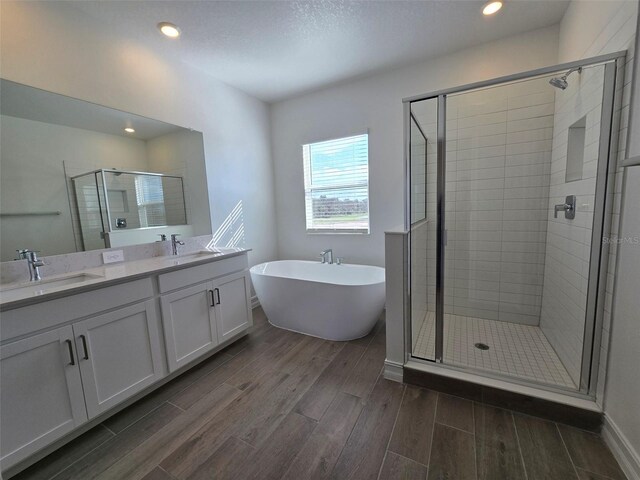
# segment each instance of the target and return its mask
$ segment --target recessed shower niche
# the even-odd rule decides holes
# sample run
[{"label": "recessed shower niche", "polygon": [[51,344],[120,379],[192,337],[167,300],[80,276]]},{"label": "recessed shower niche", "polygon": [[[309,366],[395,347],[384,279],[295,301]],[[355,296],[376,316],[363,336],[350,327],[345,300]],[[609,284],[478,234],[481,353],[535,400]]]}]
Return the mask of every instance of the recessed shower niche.
[{"label": "recessed shower niche", "polygon": [[586,127],[586,116],[585,115],[568,128],[567,153],[567,157],[565,177],[565,182],[581,180],[583,175],[583,169],[585,145]]}]

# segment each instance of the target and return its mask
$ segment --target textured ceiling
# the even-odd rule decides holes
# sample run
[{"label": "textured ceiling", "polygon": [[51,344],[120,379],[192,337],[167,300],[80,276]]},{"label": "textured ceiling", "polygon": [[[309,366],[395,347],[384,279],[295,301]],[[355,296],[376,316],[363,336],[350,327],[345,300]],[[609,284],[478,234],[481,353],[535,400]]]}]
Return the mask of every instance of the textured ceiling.
[{"label": "textured ceiling", "polygon": [[[493,17],[485,17],[480,13],[484,1],[343,1],[92,1],[72,2],[71,6],[98,20],[105,29],[136,40],[176,61],[192,65],[223,81],[263,100],[272,102],[345,80],[421,60],[518,33],[552,25],[560,21],[569,2],[559,0],[505,1],[505,7]],[[178,25],[183,33],[179,40],[169,40],[159,34],[155,25],[161,21],[169,21]]]}]

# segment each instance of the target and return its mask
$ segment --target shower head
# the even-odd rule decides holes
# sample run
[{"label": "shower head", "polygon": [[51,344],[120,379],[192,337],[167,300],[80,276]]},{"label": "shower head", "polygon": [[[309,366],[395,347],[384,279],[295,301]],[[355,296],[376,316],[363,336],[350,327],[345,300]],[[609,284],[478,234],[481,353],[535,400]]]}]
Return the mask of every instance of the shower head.
[{"label": "shower head", "polygon": [[567,79],[569,75],[575,71],[581,74],[582,70],[581,66],[580,68],[575,68],[568,71],[567,73],[560,77],[554,77],[549,80],[549,83],[553,86],[562,90],[565,90],[568,86]]},{"label": "shower head", "polygon": [[562,76],[564,77],[555,77],[550,79],[549,82],[551,85],[562,90],[564,90],[568,87],[568,83],[566,80],[566,76]]}]

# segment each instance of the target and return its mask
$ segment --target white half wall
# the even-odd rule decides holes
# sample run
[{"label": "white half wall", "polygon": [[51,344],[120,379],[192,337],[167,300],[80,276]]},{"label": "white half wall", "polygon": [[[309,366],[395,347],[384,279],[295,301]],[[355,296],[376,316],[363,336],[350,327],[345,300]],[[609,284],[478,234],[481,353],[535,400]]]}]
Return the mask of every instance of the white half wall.
[{"label": "white half wall", "polygon": [[[3,2],[1,6],[0,70],[6,79],[190,128],[203,132],[208,190],[192,200],[197,204],[209,205],[212,228],[215,233],[231,213],[235,211],[244,239],[243,245],[253,248],[249,258],[252,264],[272,259],[276,256],[276,236],[268,105],[204,73],[177,60],[170,61],[164,56],[160,57],[140,43],[131,41],[117,34],[117,25],[104,25],[73,8],[73,4],[62,2]],[[167,41],[159,35],[158,42]]]},{"label": "white half wall", "polygon": [[[278,258],[299,259],[315,259],[320,251],[330,247],[347,262],[384,266],[384,231],[403,223],[403,141],[402,98],[439,89],[532,69],[557,63],[558,27],[549,27],[463,50],[414,65],[346,83],[272,105],[271,115],[272,129],[272,148],[275,176],[278,243]],[[370,175],[370,219],[371,233],[367,235],[306,234],[305,223],[303,179],[302,145],[309,142],[360,133],[369,129]]]}]

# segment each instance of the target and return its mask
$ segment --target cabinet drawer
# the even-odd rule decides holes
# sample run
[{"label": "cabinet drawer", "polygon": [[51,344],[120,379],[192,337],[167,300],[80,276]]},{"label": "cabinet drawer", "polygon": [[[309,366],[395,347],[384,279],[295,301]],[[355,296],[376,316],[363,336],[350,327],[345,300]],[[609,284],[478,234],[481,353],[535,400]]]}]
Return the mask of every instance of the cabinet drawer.
[{"label": "cabinet drawer", "polygon": [[210,280],[227,274],[243,270],[248,268],[248,262],[246,253],[233,257],[216,261],[193,267],[183,269],[164,274],[159,275],[158,279],[160,292],[163,293]]},{"label": "cabinet drawer", "polygon": [[25,307],[2,312],[2,327],[0,331],[0,340],[3,341],[55,326],[70,321],[106,311],[117,307],[149,298],[153,296],[153,286],[151,277],[102,288]]}]

